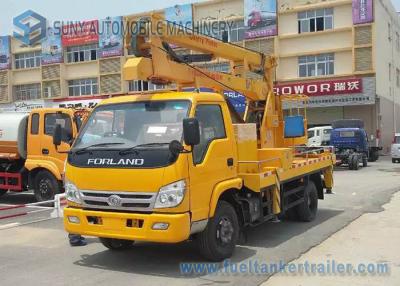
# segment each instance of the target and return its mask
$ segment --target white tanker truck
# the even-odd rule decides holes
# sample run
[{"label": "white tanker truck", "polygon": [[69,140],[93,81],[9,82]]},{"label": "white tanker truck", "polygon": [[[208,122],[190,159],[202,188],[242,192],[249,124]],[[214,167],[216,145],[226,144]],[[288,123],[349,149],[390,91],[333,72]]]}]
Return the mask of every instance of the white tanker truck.
[{"label": "white tanker truck", "polygon": [[[82,117],[86,116],[88,111],[84,110],[77,110],[58,108],[44,108],[32,110],[30,113],[0,113],[0,197],[9,191],[18,192],[33,189],[37,201],[43,201],[53,199],[54,195],[62,191],[62,175],[67,152],[76,136],[82,121]],[[61,153],[56,150],[53,144],[53,131],[56,124],[60,124],[63,128],[64,132],[61,146],[58,149]]]}]

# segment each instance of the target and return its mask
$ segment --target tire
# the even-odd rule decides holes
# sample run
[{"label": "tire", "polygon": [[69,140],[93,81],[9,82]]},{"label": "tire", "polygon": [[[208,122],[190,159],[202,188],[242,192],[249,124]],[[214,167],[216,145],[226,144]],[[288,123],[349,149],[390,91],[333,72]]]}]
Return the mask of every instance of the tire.
[{"label": "tire", "polygon": [[128,240],[117,239],[107,238],[99,238],[100,242],[107,248],[114,251],[126,250],[132,248],[134,241]]},{"label": "tire", "polygon": [[[397,160],[392,158],[392,163],[397,163]],[[0,194],[1,196],[1,192],[0,190]]]},{"label": "tire", "polygon": [[59,194],[61,189],[59,182],[57,180],[49,171],[43,170],[44,171],[39,171],[36,176],[34,182],[34,193],[35,197],[38,202],[50,200],[53,200],[56,194]]},{"label": "tire", "polygon": [[0,189],[0,197],[4,195],[9,191],[5,189]]},{"label": "tire", "polygon": [[304,202],[296,206],[296,211],[298,216],[298,220],[306,222],[310,222],[314,220],[316,216],[318,207],[318,196],[317,189],[314,183],[315,182],[309,181],[309,182],[305,188],[304,193]]},{"label": "tire", "polygon": [[354,155],[352,159],[353,163],[353,170],[358,170],[359,168],[359,159],[357,155]]},{"label": "tire", "polygon": [[368,161],[367,157],[363,157],[362,161],[363,167],[367,167],[368,165]]},{"label": "tire", "polygon": [[211,261],[221,261],[232,256],[239,237],[239,224],[236,212],[232,205],[224,201],[219,201],[215,214],[209,221],[205,229],[197,235],[197,243],[202,256]]}]

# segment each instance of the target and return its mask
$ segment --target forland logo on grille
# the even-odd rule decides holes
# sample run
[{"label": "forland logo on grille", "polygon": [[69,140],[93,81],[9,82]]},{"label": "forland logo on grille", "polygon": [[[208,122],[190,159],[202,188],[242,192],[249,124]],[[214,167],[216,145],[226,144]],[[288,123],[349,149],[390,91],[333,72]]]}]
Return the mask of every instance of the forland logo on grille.
[{"label": "forland logo on grille", "polygon": [[13,36],[28,46],[32,46],[41,41],[46,37],[47,22],[45,18],[32,10],[28,10],[13,19],[13,23],[15,27],[16,31],[14,31]]},{"label": "forland logo on grille", "polygon": [[123,159],[115,160],[112,158],[91,158],[87,160],[87,165],[97,165],[116,166],[140,166],[144,165],[144,159]]},{"label": "forland logo on grille", "polygon": [[122,201],[121,197],[120,197],[117,195],[112,195],[107,199],[107,203],[111,206],[114,207],[120,207],[122,205]]}]

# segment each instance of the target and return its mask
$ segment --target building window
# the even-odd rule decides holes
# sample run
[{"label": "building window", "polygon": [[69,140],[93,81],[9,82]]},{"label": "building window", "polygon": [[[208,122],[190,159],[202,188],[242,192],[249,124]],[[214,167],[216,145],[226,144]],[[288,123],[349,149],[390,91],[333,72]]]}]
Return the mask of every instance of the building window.
[{"label": "building window", "polygon": [[135,80],[127,82],[129,84],[128,88],[130,92],[146,91],[161,90],[166,88],[166,86],[164,85],[157,85],[150,82],[139,80]]},{"label": "building window", "polygon": [[41,85],[39,83],[35,84],[17,85],[14,87],[15,91],[15,100],[18,101],[29,100],[40,99],[41,97]]},{"label": "building window", "polygon": [[328,53],[324,54],[309,56],[300,56],[298,59],[298,69],[299,77],[308,77],[319,76],[330,75],[334,74],[334,53]]},{"label": "building window", "polygon": [[15,54],[15,68],[17,69],[21,69],[39,67],[41,64],[41,52],[39,51],[34,51],[36,52],[31,52],[25,53]]},{"label": "building window", "polygon": [[69,95],[70,96],[79,96],[90,95],[94,95],[98,94],[98,83],[97,79],[93,78],[91,79],[84,79],[72,80],[68,81]]},{"label": "building window", "polygon": [[313,32],[333,29],[333,8],[326,8],[328,9],[323,9],[301,12],[298,13],[298,32],[300,33]]},{"label": "building window", "polygon": [[398,32],[396,32],[396,48],[398,52],[400,49],[400,37]]},{"label": "building window", "polygon": [[392,24],[388,23],[388,40],[391,41],[392,37],[392,32],[391,25]]},{"label": "building window", "polygon": [[242,20],[240,21],[236,21],[232,22],[232,26],[230,27],[228,41],[231,42],[236,42],[243,41],[245,32],[244,21]]},{"label": "building window", "polygon": [[245,32],[244,21],[243,19],[241,20],[233,21],[228,23],[227,21],[204,23],[201,27],[201,33],[205,35],[210,36],[222,40],[224,32],[226,32],[228,36],[228,42],[236,42],[243,41]]},{"label": "building window", "polygon": [[392,66],[390,62],[388,65],[388,76],[390,82],[391,80],[391,74]]},{"label": "building window", "polygon": [[396,72],[396,83],[397,87],[400,87],[400,71],[397,67]]},{"label": "building window", "polygon": [[80,62],[97,60],[97,56],[98,48],[97,44],[94,44],[90,45],[78,46],[68,47],[67,49],[67,53],[66,51],[67,57],[67,62],[69,63]]}]

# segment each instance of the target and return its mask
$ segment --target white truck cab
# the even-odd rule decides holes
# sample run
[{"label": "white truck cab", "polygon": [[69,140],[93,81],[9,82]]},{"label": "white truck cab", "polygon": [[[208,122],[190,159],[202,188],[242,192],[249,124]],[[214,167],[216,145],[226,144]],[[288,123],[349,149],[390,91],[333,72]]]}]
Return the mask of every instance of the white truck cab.
[{"label": "white truck cab", "polygon": [[318,146],[329,145],[330,139],[330,135],[332,130],[332,126],[322,126],[318,127],[308,128],[308,141],[307,145],[311,147]]},{"label": "white truck cab", "polygon": [[393,141],[391,148],[391,155],[392,161],[393,163],[400,162],[400,133],[395,133]]}]

